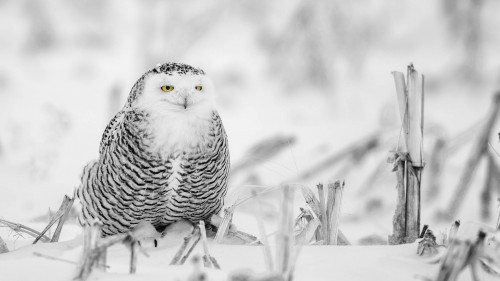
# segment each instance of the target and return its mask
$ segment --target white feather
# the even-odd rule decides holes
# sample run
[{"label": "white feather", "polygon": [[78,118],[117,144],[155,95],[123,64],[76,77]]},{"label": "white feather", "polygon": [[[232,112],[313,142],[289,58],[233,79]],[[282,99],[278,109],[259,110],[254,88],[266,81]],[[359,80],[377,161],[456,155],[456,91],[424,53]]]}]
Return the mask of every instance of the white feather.
[{"label": "white feather", "polygon": [[180,173],[184,171],[183,170],[180,164],[181,164],[181,159],[180,157],[176,157],[172,162],[172,168],[171,170],[172,172],[168,179],[168,187],[174,190],[175,191],[177,190],[180,182]]},{"label": "white feather", "polygon": [[[166,156],[180,151],[184,151],[188,149],[194,149],[207,140],[212,120],[212,115],[215,109],[213,87],[211,81],[206,77],[202,75],[174,75],[170,76],[160,73],[152,76],[146,79],[143,93],[138,99],[136,107],[144,110],[150,114],[150,124],[148,124],[148,128],[154,137],[150,146],[155,152],[159,152]],[[174,86],[174,90],[170,92],[163,92],[160,87],[164,85],[170,85]],[[203,86],[202,92],[195,90],[195,86]],[[187,100],[187,107],[184,106]]]}]

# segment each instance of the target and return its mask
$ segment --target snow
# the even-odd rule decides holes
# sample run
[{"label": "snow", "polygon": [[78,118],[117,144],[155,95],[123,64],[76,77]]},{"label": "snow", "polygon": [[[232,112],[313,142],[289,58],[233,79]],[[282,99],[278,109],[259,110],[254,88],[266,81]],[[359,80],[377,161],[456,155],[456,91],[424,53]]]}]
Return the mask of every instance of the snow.
[{"label": "snow", "polygon": [[[429,263],[423,258],[415,256],[417,244],[410,244],[399,246],[390,247],[380,246],[304,246],[300,249],[295,276],[296,280],[392,280],[393,276],[398,276],[398,280],[414,280],[415,275],[431,277],[436,272],[438,265]],[[54,244],[39,244],[18,249],[11,253],[0,255],[0,269],[2,273],[2,280],[31,280],[35,276],[43,276],[52,280],[68,280],[75,276],[75,265],[67,262],[53,260],[33,255],[34,252],[68,261],[78,262],[82,249],[81,236],[77,239]],[[89,280],[185,280],[192,271],[191,265],[179,266],[167,266],[175,254],[181,241],[179,238],[175,246],[162,247],[161,240],[159,248],[147,249],[149,257],[139,256],[136,275],[128,275],[128,269],[129,249],[122,245],[114,246],[109,249],[107,260],[110,267],[105,273],[98,272]],[[261,246],[216,245],[210,244],[211,255],[217,258],[223,272],[212,270],[208,272],[209,280],[225,280],[229,272],[250,271],[262,274],[265,270]],[[199,245],[192,253],[198,255],[203,254]]]},{"label": "snow", "polygon": [[[297,246],[298,256],[294,273],[294,280],[410,280],[433,280],[437,275],[440,266],[437,257],[428,255],[420,256],[416,255],[417,243],[394,246]],[[60,238],[65,242],[31,244],[32,239],[19,238],[17,246],[13,244],[14,240],[7,240],[7,246],[14,251],[0,255],[0,270],[3,280],[33,280],[37,278],[44,280],[71,280],[76,274],[76,269],[81,257],[83,248],[83,238],[79,227],[71,224],[65,226],[64,235]],[[107,268],[105,272],[95,268],[89,280],[187,280],[193,273],[195,267],[190,258],[184,266],[170,266],[169,264],[180,246],[184,237],[190,233],[192,228],[188,225],[182,222],[170,226],[165,237],[158,240],[158,246],[154,247],[152,242],[142,241],[142,248],[148,255],[139,253],[136,275],[128,274],[130,254],[129,248],[122,244],[111,246],[107,252]],[[266,271],[262,246],[217,244],[209,238],[209,253],[216,258],[222,270],[202,269],[210,280],[226,280],[230,276],[240,273],[251,273],[258,276],[264,276]],[[491,229],[487,226],[474,223],[463,223],[458,233],[459,238],[474,240],[478,229]],[[464,281],[471,280],[469,269],[465,269],[458,280]],[[201,243],[196,246],[191,256],[203,256]],[[498,278],[479,271],[481,280],[486,281]],[[236,224],[249,220],[248,216],[242,219],[241,215],[234,220]],[[271,234],[270,245],[273,252],[276,245]],[[444,249],[440,248],[440,256],[444,255]],[[273,229],[267,228],[269,233],[273,233]]]},{"label": "snow", "polygon": [[[437,276],[439,265],[434,258],[416,255],[417,243],[395,246],[301,246],[297,261],[294,280],[390,280],[423,280]],[[69,280],[76,275],[76,264],[82,253],[82,236],[74,239],[52,244],[39,244],[21,247],[12,252],[0,255],[0,270],[3,280],[33,280],[40,277],[44,280]],[[193,265],[189,262],[182,266],[169,266],[168,264],[175,254],[186,232],[178,232],[169,234],[160,240],[158,248],[143,246],[148,256],[139,254],[136,275],[128,275],[130,250],[123,245],[115,245],[108,249],[106,272],[96,269],[89,280],[186,280],[193,273]],[[203,269],[210,280],[227,280],[228,276],[241,272],[251,272],[262,275],[265,271],[262,246],[220,245],[210,241],[209,246],[212,256],[216,257],[223,270]],[[470,280],[470,273],[467,268],[458,280]],[[481,280],[495,280],[493,276],[484,273],[480,273]],[[202,248],[199,244],[192,254],[202,256]],[[60,260],[50,259],[46,257],[56,258]]]}]

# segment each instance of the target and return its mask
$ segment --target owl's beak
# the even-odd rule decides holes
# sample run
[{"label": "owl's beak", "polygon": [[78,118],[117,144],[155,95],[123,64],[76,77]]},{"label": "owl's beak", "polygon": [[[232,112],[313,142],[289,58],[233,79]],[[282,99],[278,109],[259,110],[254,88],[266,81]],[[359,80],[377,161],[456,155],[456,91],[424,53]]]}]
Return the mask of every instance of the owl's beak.
[{"label": "owl's beak", "polygon": [[183,103],[185,110],[187,108],[188,102],[187,97],[185,97],[184,100],[184,105]]}]

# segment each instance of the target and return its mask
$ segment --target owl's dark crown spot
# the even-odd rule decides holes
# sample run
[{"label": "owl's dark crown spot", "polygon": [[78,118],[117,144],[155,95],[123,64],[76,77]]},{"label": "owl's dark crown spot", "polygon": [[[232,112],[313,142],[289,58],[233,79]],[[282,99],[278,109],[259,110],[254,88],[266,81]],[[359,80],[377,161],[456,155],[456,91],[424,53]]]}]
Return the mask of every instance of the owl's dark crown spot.
[{"label": "owl's dark crown spot", "polygon": [[175,73],[183,75],[188,74],[199,75],[203,75],[205,74],[203,70],[198,68],[195,68],[189,65],[180,63],[174,63],[168,62],[170,63],[166,63],[156,66],[152,71],[159,73],[161,72],[167,74],[167,75],[171,75]]}]

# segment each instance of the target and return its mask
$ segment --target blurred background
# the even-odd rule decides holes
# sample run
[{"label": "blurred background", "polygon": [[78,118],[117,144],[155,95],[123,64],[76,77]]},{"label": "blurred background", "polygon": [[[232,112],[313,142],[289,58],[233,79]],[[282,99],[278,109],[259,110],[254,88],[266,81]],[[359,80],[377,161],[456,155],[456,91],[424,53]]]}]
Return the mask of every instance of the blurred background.
[{"label": "blurred background", "polygon": [[[449,225],[455,217],[493,225],[498,215],[499,179],[487,172],[488,161],[482,160],[457,212],[438,219],[437,214],[448,209],[479,137],[493,106],[492,98],[500,83],[500,19],[497,14],[500,3],[492,0],[386,1],[363,0],[269,1],[241,0],[168,1],[68,0],[31,1],[0,0],[0,217],[13,220],[29,220],[57,209],[64,194],[72,194],[84,165],[97,156],[101,135],[107,123],[121,107],[137,78],[157,64],[169,61],[186,63],[204,69],[216,86],[218,107],[229,137],[233,171],[228,202],[245,198],[252,187],[267,192],[283,182],[299,182],[310,186],[333,179],[346,180],[341,227],[353,241],[386,236],[392,232],[392,217],[396,204],[396,177],[386,158],[396,147],[401,126],[392,71],[405,71],[411,61],[417,70],[425,75],[425,134],[426,168],[423,173],[422,196],[422,223]],[[488,132],[490,159],[499,160],[498,124]],[[265,213],[270,219],[278,213],[274,192],[268,192]],[[253,210],[249,199],[235,211],[241,214]],[[297,204],[305,205],[297,191]],[[247,217],[240,224],[245,228]]]}]

